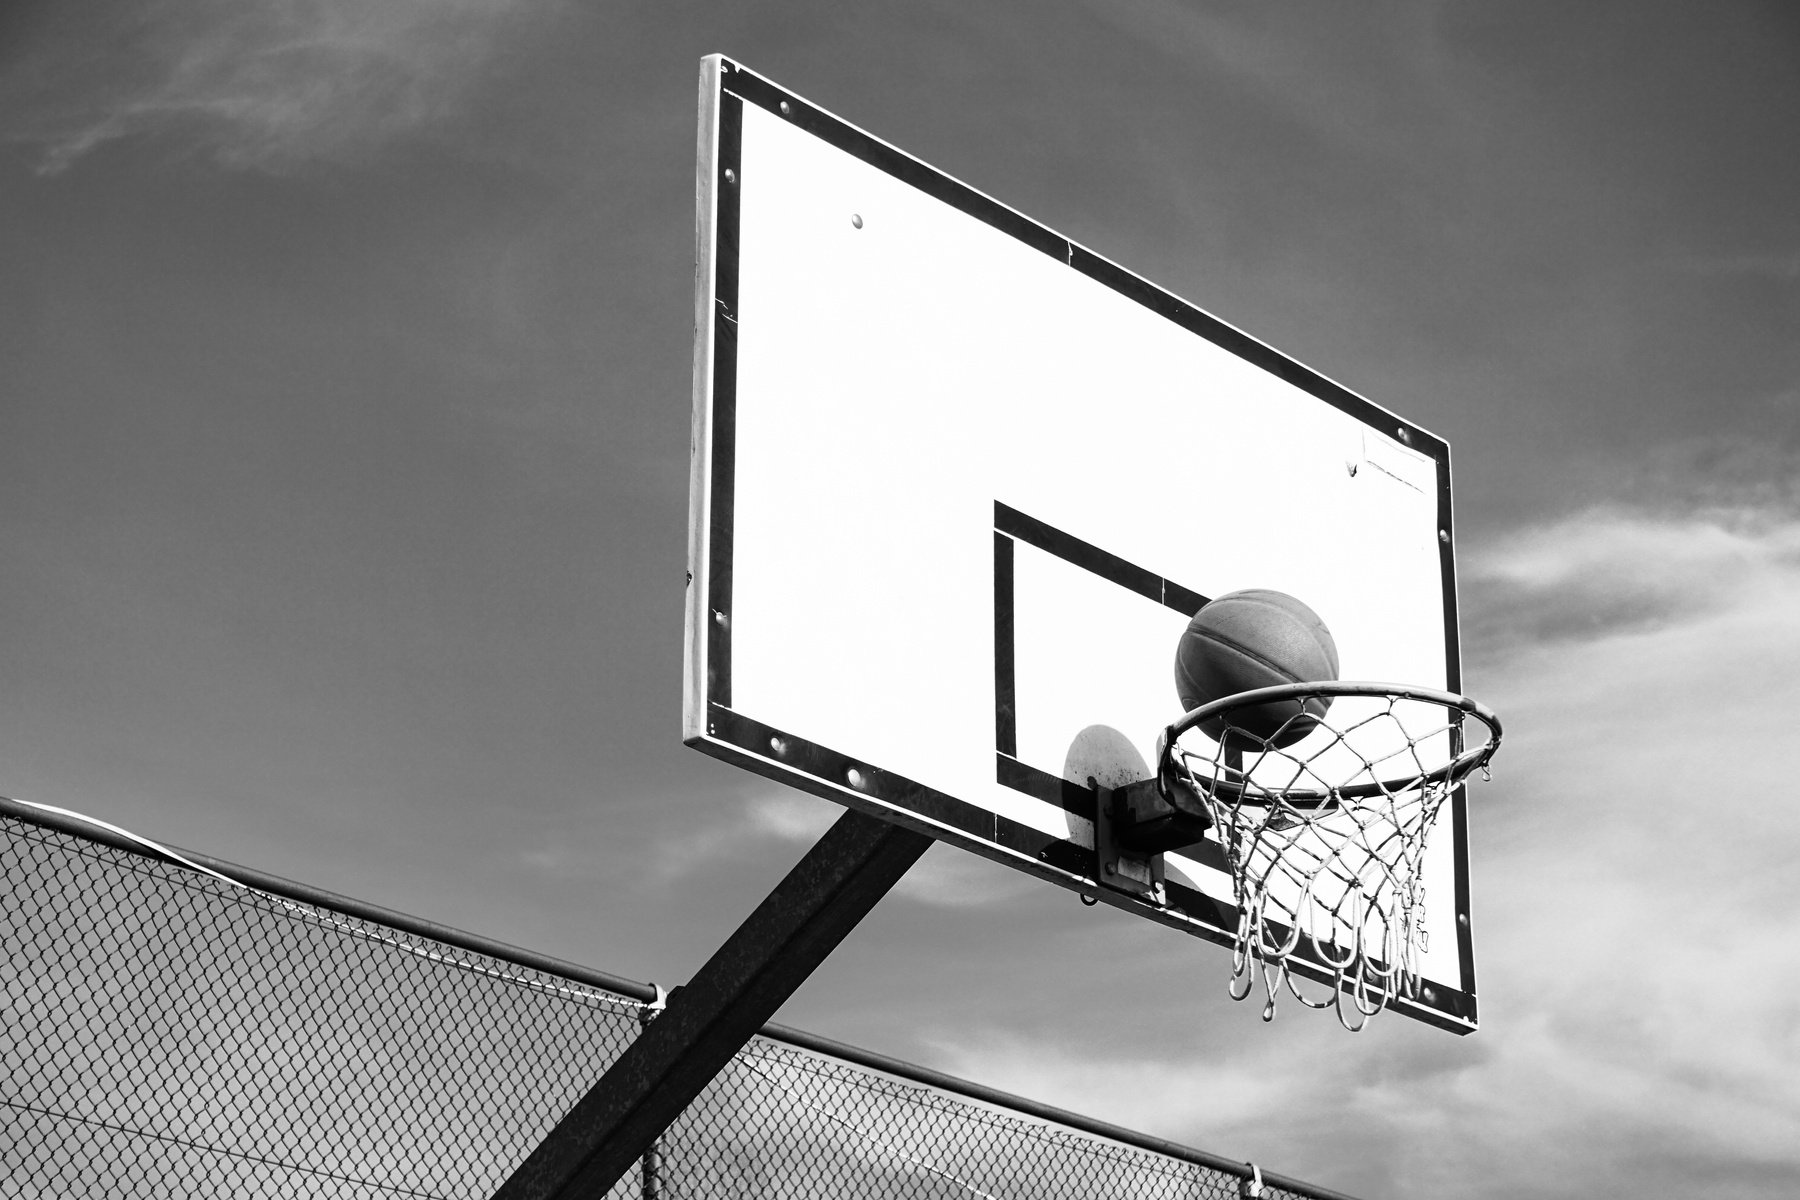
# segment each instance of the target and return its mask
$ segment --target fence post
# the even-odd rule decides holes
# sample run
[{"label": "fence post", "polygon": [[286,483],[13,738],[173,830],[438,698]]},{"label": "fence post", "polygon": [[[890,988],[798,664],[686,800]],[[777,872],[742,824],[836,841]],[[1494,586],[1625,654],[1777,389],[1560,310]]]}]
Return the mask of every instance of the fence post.
[{"label": "fence post", "polygon": [[[665,1134],[659,1134],[646,1149],[641,1161],[641,1181],[640,1190],[641,1200],[660,1200],[660,1182]],[[655,999],[640,1006],[638,1013],[640,1030],[647,1027],[666,1006],[668,994],[657,985]]]}]

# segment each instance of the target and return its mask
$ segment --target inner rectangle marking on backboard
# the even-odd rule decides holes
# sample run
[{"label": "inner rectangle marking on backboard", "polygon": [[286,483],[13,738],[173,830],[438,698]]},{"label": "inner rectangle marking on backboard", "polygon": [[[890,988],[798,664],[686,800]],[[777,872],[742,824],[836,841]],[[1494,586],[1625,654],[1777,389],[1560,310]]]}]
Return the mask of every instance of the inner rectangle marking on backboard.
[{"label": "inner rectangle marking on backboard", "polygon": [[996,529],[994,539],[995,614],[996,746],[998,753],[1011,756],[1017,753],[1014,677],[1013,574],[1013,539]]},{"label": "inner rectangle marking on backboard", "polygon": [[996,501],[994,518],[996,531],[1051,553],[1138,594],[1174,609],[1189,618],[1208,600],[1200,594],[1133,564],[1122,558]]},{"label": "inner rectangle marking on backboard", "polygon": [[1027,793],[1071,809],[1070,787],[1057,787],[1055,797],[1044,794],[1048,776],[1075,784],[1089,813],[1092,802],[1081,780],[1068,781],[1063,768],[1070,743],[1083,728],[1099,724],[1119,729],[1147,760],[1159,730],[1180,713],[1172,678],[1172,654],[1185,621],[1207,601],[1201,594],[997,501],[995,505],[995,692],[997,753],[1035,770],[1023,774],[1000,764],[998,782],[1019,790],[1021,778],[1039,783]]}]

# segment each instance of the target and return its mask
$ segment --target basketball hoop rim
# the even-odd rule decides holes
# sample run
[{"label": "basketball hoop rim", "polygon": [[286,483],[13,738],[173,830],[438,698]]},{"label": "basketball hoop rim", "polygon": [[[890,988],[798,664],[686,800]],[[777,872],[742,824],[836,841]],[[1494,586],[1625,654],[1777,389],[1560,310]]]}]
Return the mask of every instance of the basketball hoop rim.
[{"label": "basketball hoop rim", "polygon": [[1237,693],[1190,710],[1167,727],[1159,740],[1157,777],[1167,781],[1179,738],[1198,726],[1237,709],[1311,697],[1337,698],[1355,696],[1413,700],[1436,705],[1481,720],[1491,735],[1483,744],[1457,753],[1449,762],[1430,771],[1392,781],[1374,781],[1337,788],[1259,788],[1217,779],[1192,781],[1224,801],[1263,808],[1280,802],[1294,808],[1335,807],[1339,801],[1362,799],[1426,786],[1455,786],[1490,760],[1499,747],[1504,729],[1494,710],[1468,696],[1427,686],[1374,681],[1332,681],[1280,685]]}]

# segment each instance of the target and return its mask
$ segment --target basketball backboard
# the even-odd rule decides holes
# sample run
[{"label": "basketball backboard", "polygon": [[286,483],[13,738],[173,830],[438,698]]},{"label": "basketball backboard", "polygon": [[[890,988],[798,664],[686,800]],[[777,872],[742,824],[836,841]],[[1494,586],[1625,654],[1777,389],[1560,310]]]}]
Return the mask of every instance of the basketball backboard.
[{"label": "basketball backboard", "polygon": [[[1205,599],[1243,588],[1273,588],[1304,600],[1335,634],[1344,679],[1396,680],[1455,691],[1460,687],[1448,449],[1446,443],[1175,296],[722,57],[702,63],[693,450],[684,735],[691,745],[753,771],[889,819],[1210,941],[1228,943],[1237,920],[1216,842],[1169,854],[1164,901],[1104,888],[1095,877],[1093,778],[1110,787],[1147,776],[1159,732],[1181,713],[1171,674],[1175,643]],[[1457,794],[1427,853],[1424,989],[1393,1007],[1461,1033],[1476,1027],[1464,802]]]}]

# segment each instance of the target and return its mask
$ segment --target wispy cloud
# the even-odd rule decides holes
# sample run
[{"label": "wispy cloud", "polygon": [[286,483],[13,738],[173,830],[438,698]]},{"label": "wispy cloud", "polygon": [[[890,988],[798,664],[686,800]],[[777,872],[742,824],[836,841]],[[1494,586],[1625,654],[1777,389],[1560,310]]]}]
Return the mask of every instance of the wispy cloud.
[{"label": "wispy cloud", "polygon": [[747,803],[743,822],[753,834],[789,842],[808,843],[818,840],[842,812],[828,803],[804,795],[789,793],[775,793],[752,797]]},{"label": "wispy cloud", "polygon": [[842,811],[830,803],[801,793],[776,790],[772,785],[768,791],[757,791],[741,796],[736,807],[678,835],[658,842],[652,851],[651,876],[662,882],[684,877],[711,864],[765,852],[771,842],[804,845],[818,840]]},{"label": "wispy cloud", "polygon": [[1004,902],[1042,889],[1044,885],[1010,868],[946,845],[934,845],[924,858],[912,867],[897,886],[895,894],[933,907],[958,908]]},{"label": "wispy cloud", "polygon": [[[945,1054],[955,1070],[1015,1091],[1207,1146],[1266,1156],[1284,1171],[1370,1194],[1484,1197],[1624,1195],[1787,1196],[1800,1169],[1800,895],[1791,884],[1800,835],[1792,767],[1800,750],[1800,518],[1788,511],[1739,508],[1678,517],[1625,509],[1595,510],[1508,537],[1471,562],[1470,593],[1499,590],[1482,636],[1506,635],[1507,652],[1491,661],[1476,689],[1509,723],[1494,783],[1474,789],[1471,821],[1484,1030],[1460,1041],[1386,1017],[1359,1038],[1339,1033],[1326,1017],[1289,1008],[1248,1057],[1182,1049],[1179,1037],[1136,1061],[1094,1057],[1075,1043],[1051,1046],[957,1034]],[[1247,1007],[1218,1018],[1255,1022]]]},{"label": "wispy cloud", "polygon": [[[1239,93],[1258,96],[1329,144],[1399,162],[1417,157],[1421,110],[1441,121],[1455,118],[1455,98],[1439,77],[1447,65],[1434,36],[1431,4],[1393,6],[1377,21],[1366,15],[1321,11],[1302,18],[1314,22],[1339,22],[1339,36],[1312,47],[1279,33],[1280,18],[1263,9],[1199,6],[1172,0],[1129,0],[1091,6],[1094,17],[1114,25],[1156,52],[1202,63],[1207,74],[1230,79]],[[1351,42],[1381,62],[1380,86],[1374,86],[1371,72],[1343,66],[1343,43]],[[1399,102],[1395,96],[1430,98],[1431,108]]]},{"label": "wispy cloud", "polygon": [[[733,813],[659,844],[654,853],[653,875],[660,880],[683,877],[708,864],[766,852],[772,842],[807,848],[817,841],[844,811],[835,804],[796,792],[773,790],[746,795]],[[961,850],[935,845],[897,884],[894,896],[935,907],[956,908],[1004,902],[1041,886],[1029,877]]]},{"label": "wispy cloud", "polygon": [[1674,519],[1633,509],[1601,508],[1566,517],[1550,525],[1518,532],[1485,549],[1469,566],[1471,644],[1483,655],[1509,654],[1521,647],[1647,631],[1740,606],[1760,593],[1788,586],[1787,572],[1800,563],[1800,525],[1787,514],[1740,508],[1712,508]]},{"label": "wispy cloud", "polygon": [[118,15],[57,16],[20,55],[4,93],[9,101],[8,135],[42,146],[41,170],[54,174],[107,141],[137,135],[173,137],[229,166],[281,171],[312,160],[355,157],[450,117],[530,16],[550,6],[528,0],[147,0]]}]

